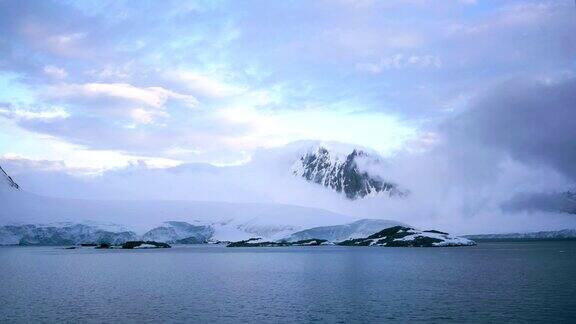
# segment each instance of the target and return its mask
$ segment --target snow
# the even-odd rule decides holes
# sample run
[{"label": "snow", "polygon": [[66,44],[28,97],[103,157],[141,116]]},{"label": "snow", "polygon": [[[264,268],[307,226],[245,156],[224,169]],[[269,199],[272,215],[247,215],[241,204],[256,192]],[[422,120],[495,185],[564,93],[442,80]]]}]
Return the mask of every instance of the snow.
[{"label": "snow", "polygon": [[315,245],[319,243],[315,240],[314,240],[300,244],[303,245]]},{"label": "snow", "polygon": [[435,246],[444,246],[463,245],[472,245],[475,243],[474,242],[468,239],[459,237],[448,237],[442,242],[434,243]]},{"label": "snow", "polygon": [[147,243],[143,244],[142,244],[138,246],[134,247],[134,249],[144,249],[153,248],[157,248],[156,246],[151,244],[145,244]]}]

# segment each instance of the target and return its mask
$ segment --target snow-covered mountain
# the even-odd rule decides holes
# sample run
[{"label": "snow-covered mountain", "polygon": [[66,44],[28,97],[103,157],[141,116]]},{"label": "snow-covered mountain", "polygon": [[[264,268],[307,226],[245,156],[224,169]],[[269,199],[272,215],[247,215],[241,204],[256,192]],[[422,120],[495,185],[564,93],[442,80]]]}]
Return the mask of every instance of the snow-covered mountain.
[{"label": "snow-covered mountain", "polygon": [[0,190],[8,189],[15,190],[20,190],[20,186],[7,174],[1,166],[0,167]]},{"label": "snow-covered mountain", "polygon": [[332,242],[338,242],[350,239],[357,238],[366,237],[387,228],[395,226],[406,226],[406,225],[396,221],[380,219],[363,219],[351,223],[339,225],[317,227],[308,229],[294,233],[287,237],[285,240],[289,242],[293,242],[311,239],[320,239]]},{"label": "snow-covered mountain", "polygon": [[381,168],[383,163],[376,153],[368,153],[363,150],[354,148],[346,150],[339,147],[338,149],[328,148],[323,145],[319,145],[313,147],[297,159],[293,165],[291,170],[294,175],[301,177],[310,182],[318,184],[344,194],[347,198],[352,200],[375,195],[379,193],[385,193],[391,196],[403,196],[405,193],[399,189],[397,184],[384,179],[379,175],[371,171],[375,168]]}]

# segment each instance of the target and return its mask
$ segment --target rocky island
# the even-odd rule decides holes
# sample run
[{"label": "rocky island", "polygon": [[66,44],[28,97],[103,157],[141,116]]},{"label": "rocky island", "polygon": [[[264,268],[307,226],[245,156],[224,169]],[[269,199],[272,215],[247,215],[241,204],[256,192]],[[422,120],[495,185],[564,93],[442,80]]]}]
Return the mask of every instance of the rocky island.
[{"label": "rocky island", "polygon": [[353,246],[372,246],[395,247],[441,247],[470,246],[477,245],[474,241],[462,237],[452,236],[447,233],[434,230],[419,231],[413,228],[401,226],[393,226],[380,231],[364,238],[355,238],[346,240],[339,242],[333,242],[323,239],[308,239],[292,242],[283,240],[277,241],[266,241],[260,238],[253,238],[228,244],[227,247],[272,247],[295,246],[309,246],[330,245]]},{"label": "rocky island", "polygon": [[122,249],[141,249],[160,248],[171,248],[170,244],[160,242],[152,241],[128,241],[123,244],[122,245]]},{"label": "rocky island", "polygon": [[326,240],[320,239],[310,239],[302,240],[294,242],[282,241],[265,241],[260,238],[249,238],[251,239],[241,241],[233,242],[227,245],[227,247],[270,247],[293,246],[310,246],[329,245],[333,244]]},{"label": "rocky island", "polygon": [[347,246],[373,246],[396,247],[441,247],[464,246],[472,246],[477,244],[473,241],[465,238],[453,236],[443,232],[432,230],[420,231],[412,228],[401,226],[394,226],[381,231],[364,238],[351,239],[337,243],[338,245]]}]

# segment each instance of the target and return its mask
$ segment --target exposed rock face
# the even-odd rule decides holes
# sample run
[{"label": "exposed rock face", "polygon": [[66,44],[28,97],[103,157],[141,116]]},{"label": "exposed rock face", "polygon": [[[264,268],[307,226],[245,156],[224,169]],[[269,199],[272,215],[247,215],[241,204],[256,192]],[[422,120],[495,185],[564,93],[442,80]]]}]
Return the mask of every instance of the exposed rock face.
[{"label": "exposed rock face", "polygon": [[167,221],[163,226],[157,227],[145,233],[141,239],[145,240],[170,243],[187,244],[194,244],[205,243],[214,235],[214,228],[207,225],[193,225],[185,222],[173,221]]},{"label": "exposed rock face", "polygon": [[15,190],[20,190],[20,186],[4,171],[0,165],[0,187],[6,187]]},{"label": "exposed rock face", "polygon": [[316,150],[310,151],[300,158],[292,167],[292,173],[311,182],[319,184],[336,191],[340,193],[344,193],[347,198],[352,200],[380,193],[387,193],[390,197],[395,195],[402,196],[406,194],[399,190],[396,184],[382,179],[378,176],[370,174],[368,171],[360,169],[359,165],[361,161],[368,161],[372,163],[380,163],[379,159],[368,154],[361,150],[354,149],[351,153],[345,155],[333,153],[320,145]]},{"label": "exposed rock face", "polygon": [[110,243],[116,245],[121,244],[127,241],[136,239],[136,234],[130,231],[114,232],[99,229],[95,227],[81,224],[73,224],[61,226],[51,225],[30,225],[9,225],[0,227],[0,245],[73,245],[85,243]]},{"label": "exposed rock face", "polygon": [[351,246],[373,246],[396,247],[430,247],[453,246],[470,246],[475,245],[475,242],[465,238],[451,236],[447,233],[433,230],[419,231],[412,228],[400,226],[395,226],[381,231],[365,238],[352,239],[337,243],[338,245]]}]

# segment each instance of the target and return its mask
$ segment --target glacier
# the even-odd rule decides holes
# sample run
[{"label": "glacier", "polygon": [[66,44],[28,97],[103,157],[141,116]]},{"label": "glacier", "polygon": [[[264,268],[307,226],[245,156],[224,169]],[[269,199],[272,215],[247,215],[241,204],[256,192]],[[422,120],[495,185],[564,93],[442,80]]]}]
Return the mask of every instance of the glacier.
[{"label": "glacier", "polygon": [[309,239],[321,239],[333,242],[337,242],[355,238],[365,237],[373,234],[383,229],[399,225],[404,226],[408,226],[400,222],[390,220],[378,219],[363,219],[351,223],[338,225],[316,227],[296,232],[285,238],[286,241],[291,242],[299,241]]}]

